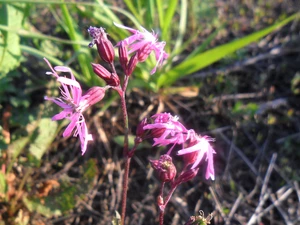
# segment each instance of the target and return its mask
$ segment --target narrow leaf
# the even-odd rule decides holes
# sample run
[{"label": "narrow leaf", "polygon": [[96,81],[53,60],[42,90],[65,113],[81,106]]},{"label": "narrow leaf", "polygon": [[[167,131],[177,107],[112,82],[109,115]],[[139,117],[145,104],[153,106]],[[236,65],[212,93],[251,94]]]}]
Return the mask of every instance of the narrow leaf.
[{"label": "narrow leaf", "polygon": [[170,86],[180,78],[186,76],[199,70],[210,65],[215,62],[221,59],[227,55],[232,53],[239,49],[243,48],[251,43],[256,41],[275,30],[283,26],[297,17],[300,14],[295,14],[282,21],[257,32],[253,33],[242,38],[220,46],[214,48],[203,53],[199,54],[188,60],[184,61],[175,67],[171,70],[162,75],[158,79],[158,87],[166,86]]}]

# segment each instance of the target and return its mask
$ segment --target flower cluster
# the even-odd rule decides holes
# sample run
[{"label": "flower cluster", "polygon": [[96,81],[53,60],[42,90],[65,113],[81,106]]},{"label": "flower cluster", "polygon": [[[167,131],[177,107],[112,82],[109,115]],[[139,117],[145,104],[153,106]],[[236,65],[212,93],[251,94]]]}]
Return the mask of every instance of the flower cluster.
[{"label": "flower cluster", "polygon": [[[105,87],[94,86],[84,93],[80,85],[76,80],[70,68],[62,66],[57,66],[53,68],[46,58],[45,60],[52,71],[45,73],[54,77],[61,86],[60,91],[61,97],[45,97],[45,100],[51,101],[63,109],[61,112],[52,117],[52,120],[57,120],[66,119],[70,121],[63,133],[63,137],[75,136],[80,138],[82,156],[86,152],[88,142],[93,140],[92,134],[89,133],[83,113],[90,107],[96,104],[104,98],[106,90],[110,89],[115,91],[119,94],[121,102],[121,107],[123,115],[125,132],[123,155],[126,157],[126,164],[124,172],[124,176],[122,196],[122,216],[121,223],[124,224],[126,213],[126,204],[129,170],[130,160],[138,146],[142,141],[148,138],[152,138],[154,142],[153,146],[171,146],[166,154],[161,155],[158,160],[150,160],[151,165],[158,175],[161,182],[161,186],[157,201],[160,211],[159,221],[161,225],[163,224],[163,216],[164,210],[177,186],[194,178],[198,173],[200,163],[206,160],[207,166],[205,175],[206,179],[210,178],[214,180],[215,176],[213,158],[215,151],[209,143],[214,140],[207,136],[202,136],[198,134],[192,129],[187,129],[183,124],[179,122],[179,118],[168,113],[160,113],[153,116],[149,119],[146,118],[140,122],[137,128],[135,141],[135,145],[129,150],[128,138],[129,130],[125,95],[129,79],[139,62],[144,62],[152,52],[155,56],[156,64],[149,74],[155,73],[158,67],[168,58],[168,54],[164,50],[166,42],[158,42],[157,35],[153,32],[149,32],[141,26],[141,30],[136,30],[119,24],[113,23],[119,28],[127,30],[132,33],[132,35],[117,43],[119,58],[120,65],[123,70],[124,76],[120,77],[115,68],[115,53],[114,46],[108,38],[105,28],[89,27],[88,32],[92,39],[89,47],[96,45],[98,53],[104,65],[91,63],[94,73],[106,83]],[[183,166],[181,171],[177,176],[177,169],[173,163],[171,154],[175,146],[179,146],[180,150],[177,150],[177,155],[183,160]],[[209,224],[210,219],[206,219],[201,215],[191,219],[189,224],[200,221]],[[165,196],[166,191],[164,189],[165,182],[170,186],[168,194]],[[67,73],[69,77],[58,75],[59,72]]]},{"label": "flower cluster", "polygon": [[[103,87],[92,87],[84,95],[80,85],[76,80],[70,68],[62,66],[52,67],[50,63],[45,59],[52,72],[47,72],[48,75],[54,76],[61,85],[61,97],[55,98],[49,97],[45,97],[45,99],[53,102],[62,108],[64,110],[51,119],[54,120],[69,119],[70,123],[65,130],[63,134],[64,137],[69,137],[73,133],[74,136],[79,136],[82,154],[86,152],[88,140],[89,141],[93,140],[92,135],[88,133],[87,127],[83,113],[86,109],[102,100],[107,89],[112,88],[116,90],[121,96],[126,90],[126,85],[120,86],[120,78],[115,69],[114,64],[115,55],[114,46],[108,38],[104,28],[90,27],[88,28],[88,32],[92,38],[92,40],[88,47],[96,45],[99,55],[104,62],[110,65],[111,71],[99,64],[91,63],[94,73],[106,82],[107,86]],[[138,62],[142,62],[146,60],[151,52],[154,51],[157,61],[155,68],[151,71],[151,75],[155,72],[158,65],[161,65],[168,56],[163,49],[164,49],[165,42],[157,42],[157,35],[149,32],[142,27],[142,32],[118,24],[114,24],[118,27],[129,30],[133,35],[121,41],[117,44],[119,55],[119,60],[124,72],[125,76],[129,77],[135,69]],[[56,72],[65,72],[70,74],[70,78],[59,76]],[[130,58],[129,57],[130,53],[134,53]]]},{"label": "flower cluster", "polygon": [[115,26],[116,26],[120,28],[125,29],[132,33],[132,36],[129,37],[121,41],[116,45],[119,46],[125,45],[128,49],[128,54],[134,53],[135,54],[138,61],[141,62],[145,61],[149,56],[152,51],[154,51],[157,62],[155,66],[151,71],[150,73],[151,75],[155,73],[158,66],[162,64],[164,60],[168,58],[168,54],[164,51],[165,42],[157,42],[157,34],[148,32],[145,28],[141,27],[141,31],[137,30],[115,23],[114,22]]},{"label": "flower cluster", "polygon": [[200,163],[204,158],[207,162],[207,167],[205,176],[208,180],[210,177],[213,181],[215,177],[213,161],[213,154],[215,154],[215,151],[209,143],[214,140],[206,136],[202,136],[198,135],[195,131],[191,129],[189,130],[185,128],[183,124],[179,122],[177,116],[173,116],[169,113],[160,113],[152,116],[153,122],[154,123],[144,124],[143,129],[150,131],[150,137],[152,137],[154,141],[154,145],[163,146],[172,145],[167,154],[170,155],[175,145],[180,145],[182,148],[176,154],[182,156],[185,164],[184,168],[186,169],[189,165],[191,165],[190,169],[195,171],[198,167]]}]

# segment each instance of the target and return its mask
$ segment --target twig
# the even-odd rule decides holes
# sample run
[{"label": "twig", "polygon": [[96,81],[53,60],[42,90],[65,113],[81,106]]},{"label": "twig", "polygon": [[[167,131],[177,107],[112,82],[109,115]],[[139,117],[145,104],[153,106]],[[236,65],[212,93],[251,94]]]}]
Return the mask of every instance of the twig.
[{"label": "twig", "polygon": [[300,137],[300,132],[298,133],[294,133],[296,134],[289,135],[285,137],[280,138],[275,141],[277,143],[275,144],[279,144],[282,143],[288,139],[291,139]]},{"label": "twig", "polygon": [[232,223],[230,223],[232,218],[234,214],[238,208],[243,198],[243,195],[240,193],[233,206],[234,207],[232,207],[227,219],[226,220],[226,225],[230,225]]},{"label": "twig", "polygon": [[260,218],[259,213],[262,211],[263,205],[268,198],[269,198],[270,194],[271,193],[267,192],[267,187],[271,173],[272,173],[277,156],[277,155],[275,152],[272,156],[268,169],[265,176],[261,190],[261,193],[259,199],[259,203],[255,210],[255,214],[253,214],[248,223],[247,224],[247,225],[251,225],[256,223]]},{"label": "twig", "polygon": [[212,187],[209,187],[209,189],[216,204],[216,207],[218,211],[219,211],[224,220],[226,220],[223,218],[226,218],[226,216],[224,212],[223,211],[220,201],[219,201],[215,192]]},{"label": "twig", "polygon": [[230,140],[221,132],[219,133],[223,139],[228,145],[232,145],[233,150],[241,157],[252,171],[256,176],[259,176],[259,174],[257,170],[250,161],[238,147],[236,147],[236,145],[232,144]]},{"label": "twig", "polygon": [[[281,207],[279,206],[281,205],[276,205],[276,207],[279,212],[283,218],[285,222],[286,225],[291,225],[294,224],[290,221],[289,221],[288,217]],[[276,198],[274,194],[270,194],[270,198],[273,203],[273,205],[276,200]]]},{"label": "twig", "polygon": [[257,223],[257,222],[261,217],[263,215],[261,211],[262,211],[263,206],[265,202],[269,197],[269,193],[267,193],[263,195],[256,209],[255,208],[255,212],[251,217],[247,224],[248,225],[258,224]]},{"label": "twig", "polygon": [[[293,192],[293,188],[289,188],[286,192],[275,201],[274,200],[273,204],[269,206],[261,212],[257,214],[252,216],[250,220],[247,224],[247,225],[254,224],[255,224],[257,218],[261,218],[263,216],[276,206],[277,206],[284,200]],[[266,195],[268,195],[269,196],[268,192]],[[253,217],[253,221],[252,219]]]},{"label": "twig", "polygon": [[245,99],[260,98],[266,96],[265,90],[257,93],[247,93],[233,94],[223,95],[216,97],[215,97],[210,101],[214,103],[220,101],[227,101],[232,100]]},{"label": "twig", "polygon": [[274,153],[272,156],[267,172],[265,176],[265,179],[264,179],[261,191],[260,200],[259,200],[260,202],[262,198],[262,194],[263,195],[266,193],[267,187],[271,173],[272,173],[274,166],[277,156],[277,153]]},{"label": "twig", "polygon": [[282,201],[283,201],[293,192],[293,188],[291,187],[271,205],[265,209],[261,214],[260,212],[260,216],[262,216],[268,212],[276,206],[280,205]]}]

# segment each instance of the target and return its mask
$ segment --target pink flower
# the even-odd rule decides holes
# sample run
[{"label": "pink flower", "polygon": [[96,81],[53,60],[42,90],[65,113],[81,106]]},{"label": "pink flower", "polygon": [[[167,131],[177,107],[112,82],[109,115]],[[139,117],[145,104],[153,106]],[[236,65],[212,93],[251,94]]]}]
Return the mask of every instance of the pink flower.
[{"label": "pink flower", "polygon": [[118,43],[117,46],[120,46],[122,41],[129,49],[128,54],[130,54],[136,52],[138,56],[138,60],[141,62],[145,61],[148,57],[152,51],[154,51],[156,60],[157,62],[155,66],[151,72],[151,75],[155,73],[158,66],[162,64],[164,60],[168,58],[168,54],[164,51],[165,42],[157,42],[157,34],[148,32],[145,28],[141,27],[141,31],[137,30],[115,23],[114,24],[114,25],[120,28],[125,29],[131,32],[132,34],[131,36]]},{"label": "pink flower", "polygon": [[205,178],[207,179],[211,178],[213,181],[215,178],[214,168],[213,161],[213,156],[216,152],[215,151],[212,147],[209,142],[213,141],[213,139],[208,137],[208,136],[201,137],[197,135],[194,136],[190,138],[192,142],[194,145],[178,151],[178,155],[194,154],[197,153],[197,155],[196,159],[193,159],[193,164],[191,168],[192,169],[196,168],[199,164],[203,158],[206,153],[206,155],[207,166]]},{"label": "pink flower", "polygon": [[[85,95],[82,95],[82,90],[80,84],[76,80],[70,68],[62,66],[57,66],[53,68],[49,62],[45,57],[44,59],[52,71],[53,72],[46,72],[46,74],[54,76],[61,85],[60,91],[61,93],[61,97],[55,98],[45,96],[45,100],[52,101],[64,110],[52,117],[52,120],[57,120],[66,119],[70,120],[70,124],[69,124],[63,133],[63,137],[69,137],[75,129],[73,136],[79,136],[81,146],[82,156],[85,152],[87,147],[87,142],[93,140],[92,135],[88,133],[86,123],[84,117],[82,113],[90,106],[100,101],[104,97],[106,88],[98,87],[93,87],[86,92]],[[66,72],[70,74],[71,78],[63,77],[58,75],[57,72]]]},{"label": "pink flower", "polygon": [[187,137],[188,131],[178,120],[179,119],[177,116],[173,116],[169,113],[160,113],[155,115],[151,117],[155,119],[153,124],[148,124],[144,126],[144,130],[151,130],[151,133],[153,137],[154,143],[153,145],[165,146],[169,144],[181,144],[185,142]]}]

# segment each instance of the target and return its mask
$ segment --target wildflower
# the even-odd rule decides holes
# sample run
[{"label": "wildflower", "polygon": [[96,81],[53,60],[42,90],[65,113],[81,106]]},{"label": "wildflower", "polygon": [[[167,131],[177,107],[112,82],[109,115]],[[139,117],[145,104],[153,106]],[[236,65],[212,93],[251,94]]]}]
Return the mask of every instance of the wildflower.
[{"label": "wildflower", "polygon": [[151,117],[155,119],[153,124],[148,124],[144,126],[144,130],[147,129],[151,130],[151,133],[153,137],[154,143],[153,145],[165,146],[169,144],[181,144],[185,142],[188,134],[188,130],[177,120],[180,119],[176,116],[173,116],[169,113],[160,113],[155,115]]},{"label": "wildflower", "polygon": [[[56,98],[48,97],[46,95],[45,99],[53,102],[59,106],[64,110],[52,117],[52,120],[56,120],[67,119],[71,121],[63,133],[63,137],[69,137],[75,129],[73,136],[79,136],[81,146],[82,156],[85,152],[87,147],[87,142],[93,140],[92,135],[88,133],[87,126],[84,117],[82,113],[90,106],[100,101],[105,96],[105,91],[108,87],[104,88],[100,87],[93,87],[88,90],[83,96],[82,91],[80,84],[76,80],[70,68],[62,66],[52,67],[48,60],[44,58],[44,59],[52,71],[53,72],[47,72],[46,74],[54,76],[61,85],[60,92],[61,90],[61,97]],[[66,72],[70,74],[71,78],[63,77],[58,75],[57,72]]]},{"label": "wildflower", "polygon": [[87,31],[93,39],[91,43],[90,42],[89,47],[93,47],[94,44],[96,44],[98,52],[102,60],[108,63],[113,63],[115,55],[114,50],[114,48],[111,42],[107,37],[107,35],[104,29],[105,28],[100,27],[100,28],[90,26]]},{"label": "wildflower", "polygon": [[97,64],[91,63],[91,64],[93,68],[94,73],[104,80],[108,85],[113,86],[118,86],[120,84],[120,80],[117,74],[109,72],[106,68],[99,64]]},{"label": "wildflower", "polygon": [[173,164],[172,159],[169,155],[166,154],[159,157],[161,158],[158,160],[150,160],[150,162],[152,167],[157,173],[159,179],[164,182],[168,182],[173,180],[177,173],[175,165]]},{"label": "wildflower", "polygon": [[121,66],[125,72],[127,72],[128,56],[128,51],[126,47],[123,42],[121,42],[118,49],[119,57],[119,61]]},{"label": "wildflower", "polygon": [[174,181],[175,185],[179,185],[179,184],[187,182],[191,180],[197,175],[199,168],[193,168],[195,169],[190,168],[192,169],[187,170],[180,174],[178,178]]},{"label": "wildflower", "polygon": [[215,150],[212,147],[209,142],[213,141],[213,139],[206,136],[202,137],[196,134],[191,137],[190,136],[191,142],[195,143],[192,146],[182,149],[178,151],[178,155],[194,154],[197,153],[196,158],[192,157],[190,158],[194,161],[191,169],[192,169],[196,168],[199,164],[204,156],[204,154],[206,154],[207,166],[205,178],[207,179],[211,178],[213,181],[215,177],[213,161],[213,154],[215,154]]},{"label": "wildflower", "polygon": [[146,60],[152,51],[154,51],[156,60],[157,62],[155,66],[151,71],[151,75],[155,73],[158,66],[162,64],[164,60],[168,58],[168,54],[164,51],[165,42],[158,42],[157,39],[157,34],[148,32],[145,28],[141,27],[141,31],[137,30],[115,23],[114,24],[114,25],[120,28],[125,29],[132,33],[133,34],[129,37],[118,43],[117,46],[122,46],[122,43],[123,44],[129,48],[128,54],[135,53],[136,51],[139,62],[142,62]]},{"label": "wildflower", "polygon": [[136,67],[136,66],[138,62],[138,58],[136,53],[133,55],[132,55],[129,61],[127,66],[126,67],[125,72],[127,76],[130,76],[133,72]]}]

